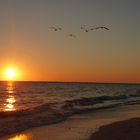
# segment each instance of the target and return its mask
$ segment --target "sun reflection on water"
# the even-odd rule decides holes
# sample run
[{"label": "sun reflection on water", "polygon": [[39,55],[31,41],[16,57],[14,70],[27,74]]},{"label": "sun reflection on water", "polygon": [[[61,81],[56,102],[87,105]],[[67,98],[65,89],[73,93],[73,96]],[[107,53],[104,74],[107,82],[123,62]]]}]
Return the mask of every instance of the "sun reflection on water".
[{"label": "sun reflection on water", "polygon": [[16,110],[15,106],[16,100],[13,94],[14,92],[14,87],[13,82],[9,82],[7,85],[7,86],[6,90],[8,94],[6,101],[4,105],[5,107],[4,106],[4,111],[15,111]]},{"label": "sun reflection on water", "polygon": [[31,140],[31,136],[27,134],[19,134],[21,135],[16,135],[15,137],[7,139],[10,140],[29,140],[30,139]]},{"label": "sun reflection on water", "polygon": [[6,99],[6,102],[12,104],[16,102],[15,98],[13,97],[15,96],[8,96],[10,97]]},{"label": "sun reflection on water", "polygon": [[10,93],[8,94],[14,93],[14,83],[12,82],[8,82],[6,89],[7,93]]}]

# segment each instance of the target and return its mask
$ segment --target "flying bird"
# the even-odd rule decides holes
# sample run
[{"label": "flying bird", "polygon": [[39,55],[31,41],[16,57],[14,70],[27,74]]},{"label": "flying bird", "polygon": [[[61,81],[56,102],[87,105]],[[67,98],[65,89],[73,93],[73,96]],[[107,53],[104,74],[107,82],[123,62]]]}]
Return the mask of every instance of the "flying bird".
[{"label": "flying bird", "polygon": [[90,30],[90,28],[81,27],[80,29],[86,32],[89,32]]},{"label": "flying bird", "polygon": [[104,26],[100,26],[95,28],[96,30],[99,29],[103,29],[108,30],[110,29]]},{"label": "flying bird", "polygon": [[76,38],[76,35],[72,34],[67,34],[66,37],[71,37]]},{"label": "flying bird", "polygon": [[59,31],[63,29],[60,27],[51,27],[49,28],[55,31]]}]

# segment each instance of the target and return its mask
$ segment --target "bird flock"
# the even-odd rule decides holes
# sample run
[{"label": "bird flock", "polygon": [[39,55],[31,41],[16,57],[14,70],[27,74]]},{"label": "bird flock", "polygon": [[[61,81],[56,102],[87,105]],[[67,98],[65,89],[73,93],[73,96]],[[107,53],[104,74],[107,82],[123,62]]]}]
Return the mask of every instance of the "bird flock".
[{"label": "bird flock", "polygon": [[[94,30],[108,30],[106,31],[111,30],[109,28],[104,26],[92,27],[86,27],[82,26],[79,28],[83,31],[87,33]],[[61,27],[57,27],[51,26],[50,28],[51,30],[57,32],[55,31],[60,31],[63,29]],[[77,38],[76,37],[76,35],[72,33],[67,34],[65,37]]]}]

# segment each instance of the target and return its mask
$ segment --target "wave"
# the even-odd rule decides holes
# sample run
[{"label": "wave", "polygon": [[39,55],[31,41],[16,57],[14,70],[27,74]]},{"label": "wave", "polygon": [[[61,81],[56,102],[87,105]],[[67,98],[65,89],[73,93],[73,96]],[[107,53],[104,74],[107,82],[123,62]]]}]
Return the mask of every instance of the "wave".
[{"label": "wave", "polygon": [[128,99],[132,97],[130,96],[122,95],[118,95],[116,96],[104,96],[88,98],[84,98],[69,100],[65,101],[60,104],[61,103],[51,103],[43,104],[39,106],[28,109],[15,111],[7,112],[0,112],[0,137],[11,134],[19,132],[25,130],[29,128],[36,127],[44,125],[49,125],[54,123],[58,123],[62,121],[75,114],[79,114],[94,111],[102,110],[116,107],[125,105],[129,105],[140,104],[140,99],[130,100]]},{"label": "wave", "polygon": [[84,105],[91,105],[99,103],[103,103],[104,101],[111,100],[117,100],[126,99],[129,97],[125,95],[121,95],[119,96],[104,96],[96,97],[84,98],[71,100],[65,101],[67,106],[67,104],[71,104]]}]

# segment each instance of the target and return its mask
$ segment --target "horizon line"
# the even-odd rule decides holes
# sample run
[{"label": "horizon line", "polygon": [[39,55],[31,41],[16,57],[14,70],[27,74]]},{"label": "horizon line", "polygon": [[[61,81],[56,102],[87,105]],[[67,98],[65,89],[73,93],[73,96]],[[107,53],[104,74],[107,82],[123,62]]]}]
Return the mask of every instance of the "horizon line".
[{"label": "horizon line", "polygon": [[40,83],[38,82],[42,83],[40,82],[44,83],[42,82],[46,83],[44,82],[49,83],[86,83],[101,84],[140,84],[140,82],[135,82],[137,83],[131,82],[96,82],[92,81],[94,82],[90,81],[53,81],[41,80],[43,81],[39,80],[14,80],[12,81],[8,80],[10,81],[6,80],[0,80],[0,82],[29,82]]}]

